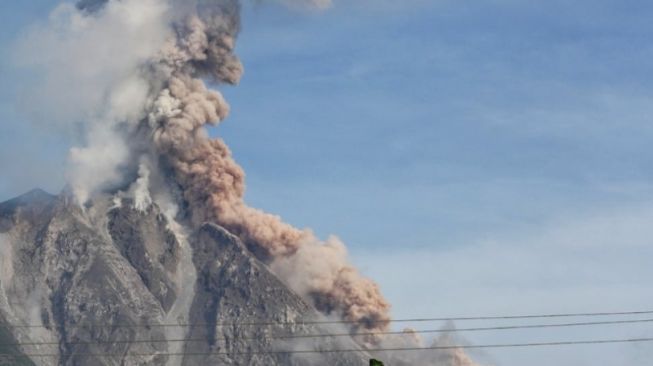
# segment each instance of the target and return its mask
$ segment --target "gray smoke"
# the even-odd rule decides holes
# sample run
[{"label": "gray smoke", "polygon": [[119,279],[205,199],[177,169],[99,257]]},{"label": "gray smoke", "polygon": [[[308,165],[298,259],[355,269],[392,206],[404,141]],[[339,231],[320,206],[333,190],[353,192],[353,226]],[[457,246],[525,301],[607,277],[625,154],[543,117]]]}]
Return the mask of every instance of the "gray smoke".
[{"label": "gray smoke", "polygon": [[[234,53],[235,42],[240,30],[240,3],[235,0],[83,0],[75,6],[63,4],[54,11],[49,23],[35,29],[25,42],[24,57],[28,64],[43,71],[46,83],[40,88],[42,105],[59,124],[74,123],[85,130],[85,145],[71,149],[68,175],[72,190],[81,205],[99,192],[123,190],[132,197],[141,210],[158,196],[176,197],[176,204],[194,228],[212,221],[239,235],[260,259],[272,264],[279,274],[323,311],[355,322],[357,328],[382,330],[387,327],[389,305],[383,298],[376,284],[362,276],[349,264],[341,244],[323,243],[307,230],[299,230],[284,222],[277,216],[247,206],[244,201],[245,175],[222,140],[209,138],[205,128],[209,125],[217,125],[229,115],[229,106],[219,92],[208,88],[204,80],[219,84],[238,84],[244,68]],[[327,2],[295,1],[297,5],[328,5]],[[320,259],[323,272],[315,271],[314,260],[305,253]],[[340,255],[331,255],[337,246]],[[282,269],[285,263],[292,271]]]},{"label": "gray smoke", "polygon": [[[120,190],[133,197],[140,210],[152,202],[181,208],[180,215],[195,228],[208,221],[217,223],[242,238],[256,256],[268,263],[277,274],[325,314],[338,316],[353,323],[352,330],[382,331],[388,328],[390,306],[374,282],[362,276],[348,261],[345,247],[336,237],[322,242],[308,230],[300,230],[284,222],[278,217],[248,206],[244,201],[245,175],[222,140],[209,138],[205,127],[218,124],[228,117],[229,106],[220,93],[207,87],[205,80],[217,84],[238,84],[244,68],[234,52],[235,43],[240,29],[240,2],[236,0],[80,0],[76,6],[63,4],[53,12],[49,23],[35,29],[25,41],[24,61],[45,73],[45,82],[39,90],[41,104],[56,122],[81,125],[86,137],[84,146],[71,149],[69,179],[74,194],[81,205],[99,192]],[[290,5],[323,7],[331,5],[329,0],[282,0]],[[373,337],[360,341],[379,343],[381,338]]]},{"label": "gray smoke", "polygon": [[[383,348],[395,349],[400,348],[414,348],[445,347],[441,349],[431,349],[407,352],[380,352],[377,356],[387,362],[387,364],[397,366],[411,366],[415,365],[434,366],[479,366],[465,352],[463,348],[457,347],[462,344],[466,344],[465,340],[454,332],[449,332],[445,333],[428,343],[411,329],[406,329],[402,334],[385,336],[381,341],[379,345]],[[448,330],[453,328],[453,324],[449,324],[445,326]]]}]

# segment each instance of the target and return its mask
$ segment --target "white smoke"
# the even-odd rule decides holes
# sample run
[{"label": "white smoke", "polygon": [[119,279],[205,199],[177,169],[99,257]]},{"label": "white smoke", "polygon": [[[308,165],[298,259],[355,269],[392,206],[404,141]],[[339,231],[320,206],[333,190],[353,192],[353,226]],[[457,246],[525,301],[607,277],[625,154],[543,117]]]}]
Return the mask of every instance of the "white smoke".
[{"label": "white smoke", "polygon": [[[312,291],[316,289],[323,289],[332,286],[338,276],[341,269],[340,263],[347,262],[347,250],[344,244],[336,237],[332,236],[325,242],[312,241],[305,243],[291,256],[277,258],[271,263],[270,267],[274,273],[280,277],[296,291],[303,295],[307,295]],[[298,277],[298,273],[304,274]]]},{"label": "white smoke", "polygon": [[[409,348],[426,348],[423,350],[415,350],[407,352],[395,351],[379,352],[376,356],[380,359],[384,360],[387,364],[397,366],[411,366],[415,365],[432,366],[481,366],[470,358],[460,346],[467,344],[466,340],[461,337],[453,331],[442,333],[442,335],[434,339],[429,343],[411,329],[407,329],[401,334],[390,335],[383,337],[380,343],[381,348],[394,349]],[[453,329],[453,323],[445,325],[445,329]]]},{"label": "white smoke", "polygon": [[[382,329],[387,326],[389,307],[375,283],[363,277],[348,263],[343,245],[333,239],[322,245],[314,236],[285,223],[278,217],[247,206],[244,202],[244,172],[232,158],[228,147],[220,140],[210,140],[204,126],[225,120],[230,108],[220,93],[207,87],[204,78],[221,83],[236,84],[244,69],[234,53],[235,41],[240,29],[240,3],[236,0],[205,0],[189,1],[167,0],[98,0],[85,3],[94,9],[62,5],[55,10],[47,26],[33,30],[24,47],[33,51],[27,63],[44,73],[44,85],[40,89],[47,97],[41,107],[54,109],[52,115],[74,124],[81,120],[85,134],[85,146],[71,149],[68,177],[77,200],[81,205],[100,191],[126,189],[138,208],[143,209],[150,204],[154,195],[166,198],[161,192],[172,187],[178,190],[167,195],[183,206],[193,225],[197,227],[208,221],[220,224],[241,237],[261,259],[268,260],[285,256],[293,258],[287,264],[307,281],[294,283],[313,298],[318,309],[337,314],[368,328]],[[307,265],[310,255],[329,257],[321,266]],[[295,4],[323,6],[325,2],[296,1]],[[306,253],[294,254],[303,245],[307,245]],[[142,161],[152,161],[154,165],[146,168]]]},{"label": "white smoke", "polygon": [[149,188],[150,182],[150,170],[146,162],[144,160],[139,166],[138,172],[139,176],[137,180],[131,186],[129,194],[133,199],[135,208],[140,211],[145,211],[152,203],[152,199]]},{"label": "white smoke", "polygon": [[70,4],[62,4],[54,10],[47,23],[34,27],[21,42],[17,57],[18,62],[35,70],[41,77],[41,82],[31,88],[29,97],[35,103],[29,106],[39,120],[72,130],[83,129],[83,147],[71,149],[67,177],[81,203],[97,192],[121,182],[124,177],[120,167],[127,163],[130,154],[125,129],[132,128],[143,118],[151,84],[141,76],[140,67],[151,59],[163,45],[171,33],[168,25],[170,8],[165,0],[124,0],[108,2],[101,16],[89,16]]},{"label": "white smoke", "polygon": [[92,17],[78,10],[73,4],[62,4],[53,11],[47,23],[36,26],[21,40],[16,61],[39,72],[42,79],[31,91],[30,95],[43,112],[43,121],[50,123],[57,122],[65,124],[80,123],[86,125],[91,121],[102,123],[123,122],[125,118],[136,122],[142,112],[149,84],[139,76],[138,68],[149,60],[162,47],[170,32],[168,27],[169,9],[166,1],[154,0],[125,0],[108,2],[102,16]]},{"label": "white smoke", "polygon": [[8,238],[5,234],[0,234],[0,289],[4,293],[7,285],[11,283],[14,274],[13,267],[13,252],[11,244]]},{"label": "white smoke", "polygon": [[87,137],[87,147],[78,148],[78,147],[71,148],[69,156],[69,165],[67,175],[75,195],[80,203],[84,203],[94,194],[119,183],[124,179],[120,167],[129,160],[129,148],[121,135],[107,125],[99,125],[92,126]]},{"label": "white smoke", "polygon": [[346,246],[337,237],[333,236],[322,242],[309,233],[295,252],[289,255],[276,257],[270,265],[273,272],[283,280],[295,291],[304,297],[313,301],[313,305],[320,309],[328,309],[342,301],[339,309],[332,309],[336,314],[345,319],[356,319],[364,324],[363,329],[381,329],[386,326],[383,312],[387,311],[388,305],[383,297],[378,296],[379,292],[378,286],[374,282],[361,278],[359,274],[350,263]]},{"label": "white smoke", "polygon": [[[243,200],[245,188],[244,172],[233,159],[227,145],[221,140],[209,138],[205,126],[218,124],[227,117],[230,108],[220,93],[207,87],[204,79],[219,83],[236,84],[243,72],[242,65],[234,53],[235,41],[240,29],[240,3],[236,0],[110,0],[106,2],[90,0],[88,8],[78,9],[68,4],[58,7],[47,26],[32,31],[25,44],[28,64],[44,73],[44,84],[40,89],[43,110],[52,109],[55,121],[68,125],[80,123],[85,133],[84,147],[71,149],[69,176],[73,191],[81,205],[101,190],[126,190],[138,209],[146,209],[153,201],[170,202],[169,214],[182,207],[182,216],[191,226],[199,227],[205,222],[217,223],[239,236],[258,258],[272,264],[272,269],[294,289],[312,301],[318,310],[351,321],[353,330],[383,331],[388,328],[389,306],[374,282],[362,276],[348,261],[345,247],[335,236],[322,243],[308,231],[296,229],[275,216],[247,206]],[[325,0],[294,0],[288,4],[326,8],[332,3]]]}]

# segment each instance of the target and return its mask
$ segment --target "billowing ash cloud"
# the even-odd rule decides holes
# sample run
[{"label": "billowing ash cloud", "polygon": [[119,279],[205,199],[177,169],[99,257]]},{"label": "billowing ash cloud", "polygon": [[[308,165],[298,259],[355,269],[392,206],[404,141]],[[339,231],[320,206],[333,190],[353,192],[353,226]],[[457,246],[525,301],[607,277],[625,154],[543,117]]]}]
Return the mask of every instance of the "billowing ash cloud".
[{"label": "billowing ash cloud", "polygon": [[[465,340],[458,336],[455,331],[443,333],[429,344],[426,344],[413,330],[407,329],[400,335],[392,335],[385,337],[380,341],[380,345],[385,349],[408,348],[417,348],[440,347],[441,349],[422,350],[411,352],[380,352],[378,357],[388,362],[388,364],[396,366],[411,366],[415,365],[436,366],[479,366],[465,353],[463,348],[456,347],[456,345],[465,344]],[[445,326],[446,329],[452,329],[454,325],[451,323]]]},{"label": "billowing ash cloud", "polygon": [[[238,84],[244,68],[233,51],[240,26],[240,2],[235,0],[80,0],[76,6],[62,5],[56,9],[47,25],[37,28],[27,37],[22,55],[23,61],[43,72],[45,84],[40,86],[38,99],[54,121],[73,124],[85,131],[85,145],[71,150],[69,176],[72,189],[81,205],[98,192],[122,190],[132,195],[141,209],[159,197],[176,197],[178,205],[190,224],[197,227],[206,222],[216,222],[241,237],[257,257],[270,264],[272,269],[324,313],[339,316],[354,323],[353,330],[384,330],[388,327],[389,305],[374,282],[361,276],[349,263],[344,245],[334,237],[323,243],[309,231],[296,229],[275,216],[247,206],[243,199],[245,190],[244,173],[222,140],[209,138],[205,126],[218,124],[229,115],[229,106],[220,93],[207,87],[205,81],[218,84]],[[281,0],[299,6],[311,5],[321,8],[331,5],[329,0]]]},{"label": "billowing ash cloud", "polygon": [[[389,305],[383,298],[376,284],[360,275],[348,262],[345,254],[331,255],[335,246],[320,241],[307,230],[298,230],[275,216],[247,206],[243,200],[245,190],[244,173],[223,141],[210,139],[204,127],[222,122],[229,113],[229,106],[220,93],[207,87],[204,80],[219,84],[238,84],[244,68],[233,51],[240,26],[240,3],[235,0],[83,0],[75,6],[62,5],[54,13],[48,25],[34,31],[28,39],[26,50],[36,50],[36,54],[26,54],[28,63],[45,71],[46,85],[42,88],[44,104],[55,111],[52,115],[63,123],[68,120],[80,123],[86,132],[85,146],[71,149],[69,176],[72,189],[81,204],[97,193],[108,190],[124,190],[130,192],[141,207],[157,195],[148,191],[168,190],[177,197],[193,226],[198,227],[206,222],[215,222],[240,236],[259,258],[273,265],[290,283],[303,284],[299,289],[326,313],[339,315],[365,329],[384,329],[387,325]],[[320,259],[324,272],[314,271],[313,261],[305,253]],[[322,1],[295,1],[296,4],[329,5]],[[286,272],[279,263],[286,263],[294,270]],[[338,245],[338,251],[343,252],[345,247]]]}]

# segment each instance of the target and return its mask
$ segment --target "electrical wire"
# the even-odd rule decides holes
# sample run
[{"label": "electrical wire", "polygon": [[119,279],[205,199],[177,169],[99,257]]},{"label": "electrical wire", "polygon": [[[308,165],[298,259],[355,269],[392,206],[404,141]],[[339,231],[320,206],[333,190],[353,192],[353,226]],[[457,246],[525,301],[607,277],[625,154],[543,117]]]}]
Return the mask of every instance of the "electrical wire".
[{"label": "electrical wire", "polygon": [[[649,323],[653,322],[653,319],[640,319],[636,320],[626,320],[608,321],[565,323],[543,324],[521,325],[487,327],[465,328],[449,328],[403,331],[369,332],[349,333],[345,332],[341,333],[299,334],[275,335],[265,335],[254,337],[236,337],[231,339],[249,340],[268,339],[277,339],[281,340],[288,339],[321,338],[367,336],[390,335],[423,334],[442,333],[470,332],[481,331],[500,331],[505,330],[530,329],[572,327],[628,324]],[[147,343],[193,343],[208,342],[207,338],[201,339],[145,339],[133,340],[103,341],[80,341],[64,342],[68,345],[116,344]],[[21,342],[17,343],[0,343],[0,346],[35,346],[58,345],[62,342]],[[216,341],[226,339],[217,338]]]},{"label": "electrical wire", "polygon": [[[238,352],[190,352],[168,353],[133,353],[129,354],[107,353],[101,353],[75,354],[76,357],[112,357],[116,356],[125,357],[139,357],[166,356],[170,357],[179,356],[248,355],[273,354],[312,354],[335,353],[343,353],[366,352],[370,353],[385,352],[406,352],[444,350],[467,349],[512,348],[564,346],[601,344],[636,343],[653,342],[653,338],[633,338],[629,339],[588,340],[582,341],[561,341],[529,343],[490,344],[480,345],[454,345],[422,347],[389,348],[359,349],[351,348],[347,349],[319,350],[273,350]],[[24,354],[20,355],[4,354],[0,354],[0,356],[21,357],[59,357],[59,354]]]},{"label": "electrical wire", "polygon": [[[389,320],[366,320],[362,322],[365,324],[394,323],[430,322],[447,321],[463,321],[486,320],[540,319],[549,318],[580,317],[593,317],[616,316],[639,315],[653,314],[653,310],[645,311],[611,312],[581,313],[569,313],[547,314],[523,315],[489,316],[447,317],[429,318],[397,319]],[[338,320],[327,320],[319,321],[254,322],[218,322],[214,324],[208,323],[188,323],[166,324],[153,323],[145,324],[65,324],[64,326],[68,328],[151,328],[184,327],[229,326],[264,326],[287,325],[311,325],[334,324],[358,324],[358,321]],[[21,328],[42,328],[47,327],[44,325],[31,324],[23,325],[12,325],[0,324],[0,328],[20,329]]]}]

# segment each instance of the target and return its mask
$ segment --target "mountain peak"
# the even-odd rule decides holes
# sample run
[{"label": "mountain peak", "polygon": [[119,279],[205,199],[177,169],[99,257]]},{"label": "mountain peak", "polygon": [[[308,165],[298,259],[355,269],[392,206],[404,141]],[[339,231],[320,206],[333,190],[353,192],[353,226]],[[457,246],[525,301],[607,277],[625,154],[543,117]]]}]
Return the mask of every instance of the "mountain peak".
[{"label": "mountain peak", "polygon": [[[0,212],[0,231],[3,235],[3,248],[0,252],[0,323],[35,325],[29,328],[9,328],[0,338],[34,343],[57,340],[58,346],[48,349],[54,356],[49,360],[33,359],[35,365],[119,364],[140,365],[188,365],[211,364],[248,365],[302,365],[323,364],[349,366],[365,364],[362,354],[327,353],[311,355],[312,363],[293,353],[293,349],[347,349],[358,348],[352,338],[321,337],[315,344],[305,341],[300,345],[278,338],[292,334],[322,334],[330,332],[320,326],[301,323],[320,316],[316,309],[293,291],[250,252],[239,238],[220,226],[208,223],[196,230],[185,228],[160,212],[157,206],[142,212],[126,202],[119,206],[96,205],[93,219],[80,215],[71,215],[65,199],[59,199],[40,190],[35,190],[0,205],[7,213]],[[34,352],[33,348],[20,347],[12,352],[16,362]],[[265,327],[252,327],[252,323],[263,323]]]},{"label": "mountain peak", "polygon": [[56,196],[49,193],[39,188],[35,188],[19,196],[4,202],[0,202],[0,207],[14,207],[27,205],[35,203],[44,203],[51,202],[56,199]]}]

